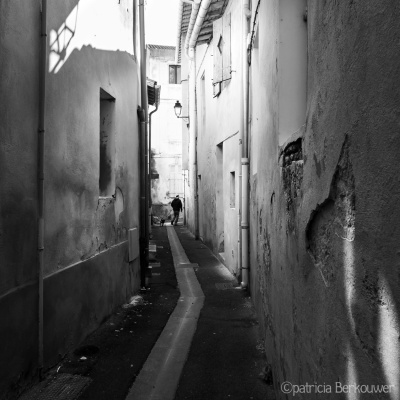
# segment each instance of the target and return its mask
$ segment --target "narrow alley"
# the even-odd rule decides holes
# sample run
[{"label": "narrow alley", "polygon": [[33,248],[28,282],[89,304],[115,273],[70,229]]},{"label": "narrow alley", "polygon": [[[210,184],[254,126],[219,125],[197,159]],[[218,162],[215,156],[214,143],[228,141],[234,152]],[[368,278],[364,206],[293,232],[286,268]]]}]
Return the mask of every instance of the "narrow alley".
[{"label": "narrow alley", "polygon": [[0,267],[0,400],[232,400],[400,400],[400,167],[400,0],[0,0]]},{"label": "narrow alley", "polygon": [[256,399],[271,400],[275,399],[272,383],[264,372],[266,364],[260,332],[254,309],[247,293],[240,288],[237,281],[204,244],[194,238],[185,226],[170,227],[154,227],[152,244],[156,247],[156,256],[151,263],[153,271],[149,289],[132,298],[132,302],[124,305],[116,313],[50,372],[45,380],[22,395],[19,399],[103,400],[186,399]]}]

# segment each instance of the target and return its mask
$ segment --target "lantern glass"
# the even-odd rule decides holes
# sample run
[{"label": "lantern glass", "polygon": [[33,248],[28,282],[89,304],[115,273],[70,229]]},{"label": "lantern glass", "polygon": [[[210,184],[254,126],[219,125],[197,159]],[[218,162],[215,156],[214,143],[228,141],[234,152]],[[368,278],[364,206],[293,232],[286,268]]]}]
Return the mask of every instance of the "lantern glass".
[{"label": "lantern glass", "polygon": [[174,109],[176,116],[179,117],[181,113],[182,107],[182,106],[178,100],[177,100],[175,104]]}]

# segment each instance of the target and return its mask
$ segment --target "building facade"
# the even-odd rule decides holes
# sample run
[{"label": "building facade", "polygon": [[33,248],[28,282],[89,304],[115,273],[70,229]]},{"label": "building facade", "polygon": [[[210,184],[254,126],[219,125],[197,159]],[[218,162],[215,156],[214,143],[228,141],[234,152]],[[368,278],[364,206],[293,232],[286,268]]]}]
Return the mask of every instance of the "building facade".
[{"label": "building facade", "polygon": [[[399,335],[399,273],[397,247],[400,229],[394,221],[400,212],[397,192],[399,169],[396,159],[400,143],[398,132],[400,95],[397,85],[398,57],[393,57],[398,47],[400,6],[392,2],[356,1],[340,3],[309,0],[232,0],[223,2],[203,0],[181,6],[178,43],[183,69],[188,71],[189,86],[182,96],[189,98],[190,138],[188,156],[190,195],[188,225],[194,234],[204,241],[249,290],[256,308],[265,340],[266,353],[279,398],[287,398],[280,385],[286,381],[296,385],[311,383],[325,385],[324,399],[348,398],[339,385],[392,385],[387,393],[375,393],[376,399],[396,399],[399,395],[400,356]],[[316,388],[311,388],[310,398],[320,398]]]},{"label": "building facade", "polygon": [[[137,6],[131,1],[110,2],[105,0],[61,0],[47,3],[47,17],[41,27],[41,2],[2,1],[0,17],[0,90],[7,100],[0,103],[0,149],[1,180],[0,191],[0,283],[0,335],[2,362],[0,368],[0,393],[5,393],[33,375],[40,369],[54,365],[71,347],[76,345],[140,287],[137,228],[139,223],[139,126],[136,111],[140,101],[139,70],[137,48]],[[41,40],[45,42],[45,71],[40,80],[41,58]],[[41,136],[44,140],[42,160],[44,175],[40,170]],[[44,190],[41,204],[39,183],[44,176]],[[46,99],[41,113],[41,99]],[[106,26],[112,26],[112,34]]]},{"label": "building facade", "polygon": [[181,65],[175,62],[175,47],[149,44],[147,48],[147,75],[161,86],[160,99],[157,110],[150,108],[149,128],[151,132],[151,199],[153,216],[168,220],[171,216],[172,211],[170,204],[173,198],[178,195],[183,199],[185,194],[183,186],[184,176],[182,170],[182,123],[175,115],[174,108],[175,101],[181,98]]}]

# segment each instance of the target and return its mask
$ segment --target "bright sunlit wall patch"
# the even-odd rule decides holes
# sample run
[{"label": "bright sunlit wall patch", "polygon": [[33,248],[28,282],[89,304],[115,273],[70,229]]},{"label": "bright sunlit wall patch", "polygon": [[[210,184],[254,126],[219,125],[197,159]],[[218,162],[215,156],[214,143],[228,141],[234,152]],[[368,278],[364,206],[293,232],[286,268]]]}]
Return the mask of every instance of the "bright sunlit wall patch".
[{"label": "bright sunlit wall patch", "polygon": [[51,28],[49,36],[49,72],[56,74],[58,73],[74,50],[80,50],[85,46],[90,46],[95,49],[109,51],[122,51],[134,55],[133,38],[134,13],[137,11],[133,9],[132,0],[120,0],[120,2],[105,0],[80,0],[70,13],[66,19],[57,30]]}]

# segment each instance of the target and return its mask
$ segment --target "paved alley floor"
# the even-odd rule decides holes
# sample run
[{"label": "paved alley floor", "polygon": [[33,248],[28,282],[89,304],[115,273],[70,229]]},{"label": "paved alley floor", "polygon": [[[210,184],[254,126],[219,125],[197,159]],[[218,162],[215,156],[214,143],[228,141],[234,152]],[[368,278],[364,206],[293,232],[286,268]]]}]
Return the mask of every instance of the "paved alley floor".
[{"label": "paved alley floor", "polygon": [[192,399],[257,399],[270,400],[275,398],[272,389],[259,378],[259,374],[265,366],[265,361],[262,343],[259,336],[259,327],[251,301],[247,292],[240,289],[236,279],[202,242],[194,238],[185,227],[177,227],[175,230],[190,262],[198,264],[195,273],[205,295],[204,305],[201,311],[196,330],[177,390],[175,400]]},{"label": "paved alley floor", "polygon": [[240,288],[236,279],[202,242],[194,239],[187,229],[181,226],[175,228],[166,226],[174,262],[180,293],[178,304],[129,393],[126,400],[130,400],[237,399],[274,399],[273,392],[259,377],[265,363],[262,343],[259,337],[259,328],[251,301],[247,293]]},{"label": "paved alley floor", "polygon": [[141,301],[134,305],[127,304],[121,307],[77,348],[69,354],[48,374],[47,379],[24,394],[20,399],[93,400],[184,400],[254,399],[275,400],[273,389],[258,377],[266,364],[256,316],[248,293],[240,288],[235,278],[201,241],[195,239],[184,226],[154,226],[152,243],[157,249],[156,259],[153,263],[153,275],[150,289],[140,294]]}]

